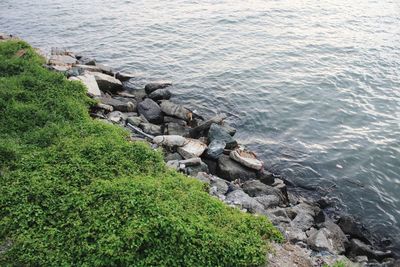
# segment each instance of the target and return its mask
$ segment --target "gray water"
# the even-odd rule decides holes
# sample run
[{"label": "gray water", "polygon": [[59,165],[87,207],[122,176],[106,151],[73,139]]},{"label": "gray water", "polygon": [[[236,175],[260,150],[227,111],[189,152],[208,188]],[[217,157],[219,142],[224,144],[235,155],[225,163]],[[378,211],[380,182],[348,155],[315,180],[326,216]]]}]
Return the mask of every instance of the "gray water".
[{"label": "gray water", "polygon": [[236,139],[252,148],[267,162],[267,166],[297,184],[330,189],[329,196],[337,197],[345,210],[360,217],[374,233],[389,235],[400,243],[400,7],[399,1],[382,0],[376,1],[319,0],[263,1],[216,0],[200,1],[178,0],[165,1],[145,0],[82,0],[78,1],[52,0],[0,0],[0,31],[20,36],[38,47],[49,50],[51,46],[59,46],[82,52],[118,69],[138,73],[137,85],[159,80],[171,80],[175,85],[175,93],[181,101],[207,115],[222,112],[230,114],[229,121],[239,129]]}]

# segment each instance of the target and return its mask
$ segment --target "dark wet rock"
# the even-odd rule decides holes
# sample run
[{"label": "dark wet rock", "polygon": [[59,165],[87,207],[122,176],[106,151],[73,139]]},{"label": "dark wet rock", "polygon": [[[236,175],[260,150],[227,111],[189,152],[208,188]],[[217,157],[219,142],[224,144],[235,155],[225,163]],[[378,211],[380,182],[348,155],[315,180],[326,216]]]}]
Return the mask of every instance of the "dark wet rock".
[{"label": "dark wet rock", "polygon": [[234,140],[230,134],[223,128],[221,126],[214,123],[215,124],[211,124],[208,134],[208,139],[209,143],[212,143],[214,141],[222,141],[226,143],[226,147],[227,149],[231,149],[237,147],[238,144],[236,140]]},{"label": "dark wet rock", "polygon": [[215,175],[217,174],[217,165],[218,165],[216,161],[208,158],[203,158],[203,162],[206,163],[209,169],[210,174]]},{"label": "dark wet rock", "polygon": [[164,159],[166,162],[174,160],[179,160],[177,161],[183,160],[183,158],[180,154],[175,152],[176,153],[168,153],[164,158]]},{"label": "dark wet rock", "polygon": [[121,72],[117,72],[116,74],[115,72],[115,78],[121,81],[121,82],[125,82],[130,80],[131,79],[135,77],[134,74],[125,73]]},{"label": "dark wet rock", "polygon": [[164,116],[164,122],[167,123],[176,123],[182,126],[187,126],[187,122],[184,120],[169,116]]},{"label": "dark wet rock", "polygon": [[371,235],[369,231],[366,229],[364,225],[353,217],[349,215],[348,215],[343,214],[340,218],[338,222],[339,227],[343,230],[344,233],[361,240],[370,244],[370,239]]},{"label": "dark wet rock", "polygon": [[275,179],[272,173],[264,169],[259,173],[258,174],[257,179],[261,181],[263,183],[267,185],[272,185],[274,183]]},{"label": "dark wet rock", "polygon": [[191,166],[187,167],[187,171],[188,175],[196,177],[197,176],[199,172],[203,172],[208,173],[208,166],[203,162],[201,162],[200,165],[195,166]]},{"label": "dark wet rock", "polygon": [[145,86],[145,88],[146,94],[150,94],[155,91],[159,89],[163,89],[171,86],[173,85],[170,83],[150,83]]},{"label": "dark wet rock", "polygon": [[224,155],[221,155],[218,160],[218,164],[217,173],[218,176],[229,181],[233,181],[237,179],[239,179],[245,181],[251,179],[255,179],[256,177],[256,172],[253,170],[249,168],[245,167],[234,161],[228,156]]},{"label": "dark wet rock", "polygon": [[225,203],[232,204],[239,207],[247,210],[252,213],[259,213],[261,214],[265,212],[264,208],[263,207],[259,202],[252,198],[242,190],[234,190],[226,195]]},{"label": "dark wet rock", "polygon": [[212,124],[217,124],[222,123],[226,116],[225,114],[219,114],[204,122],[199,125],[195,125],[191,126],[193,127],[190,131],[190,136],[193,138],[198,138],[207,133]]},{"label": "dark wet rock", "polygon": [[80,56],[78,59],[79,64],[86,65],[94,66],[96,65],[96,61],[95,59],[84,56]]},{"label": "dark wet rock", "polygon": [[137,110],[137,104],[135,100],[133,99],[129,99],[122,101],[118,99],[114,98],[104,97],[99,100],[104,104],[112,106],[114,109],[115,110],[125,112],[133,112]]},{"label": "dark wet rock", "polygon": [[391,256],[393,254],[389,251],[383,251],[375,250],[369,245],[358,239],[351,239],[349,247],[350,253],[349,251],[349,256],[355,258],[353,257],[360,256],[366,256],[370,259],[382,260]]},{"label": "dark wet rock", "polygon": [[223,153],[226,145],[225,141],[219,140],[214,140],[208,145],[207,154],[207,155],[209,158],[217,160]]},{"label": "dark wet rock", "polygon": [[127,123],[129,123],[135,126],[139,127],[140,124],[144,122],[141,117],[136,116],[132,116],[127,118]]},{"label": "dark wet rock", "polygon": [[179,118],[180,119],[188,121],[192,120],[192,112],[183,106],[181,105],[176,104],[168,100],[163,100],[160,105],[161,109],[166,115]]},{"label": "dark wet rock", "polygon": [[189,130],[187,127],[183,126],[182,125],[177,123],[171,122],[166,124],[167,128],[167,132],[169,135],[173,135],[188,136],[189,132]]},{"label": "dark wet rock", "polygon": [[101,91],[105,92],[109,92],[114,94],[117,92],[122,90],[123,89],[122,84],[120,81],[109,75],[103,73],[95,72],[93,74],[99,87]]},{"label": "dark wet rock", "polygon": [[138,108],[139,114],[143,115],[147,120],[151,123],[159,124],[163,122],[163,115],[159,105],[157,103],[150,99],[146,99],[138,104]]},{"label": "dark wet rock", "polygon": [[141,122],[140,127],[145,133],[155,136],[164,134],[163,133],[163,127],[159,125],[157,125],[150,123],[142,123]]},{"label": "dark wet rock", "polygon": [[169,89],[158,89],[147,96],[155,101],[162,100],[166,100],[170,99],[172,94],[171,93]]}]

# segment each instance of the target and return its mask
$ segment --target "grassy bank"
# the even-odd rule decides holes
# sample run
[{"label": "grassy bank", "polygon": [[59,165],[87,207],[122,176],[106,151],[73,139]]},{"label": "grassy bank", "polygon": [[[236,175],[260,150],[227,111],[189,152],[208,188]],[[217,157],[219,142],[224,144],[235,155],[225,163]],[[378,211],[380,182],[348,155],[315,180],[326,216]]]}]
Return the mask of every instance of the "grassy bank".
[{"label": "grassy bank", "polygon": [[0,266],[7,266],[247,266],[254,266],[264,263],[267,250],[266,239],[280,240],[281,236],[267,219],[249,215],[225,206],[205,192],[205,185],[195,180],[166,169],[160,153],[152,150],[144,143],[127,141],[128,134],[123,129],[91,119],[86,111],[93,102],[85,95],[85,90],[80,83],[67,81],[63,75],[51,72],[42,67],[42,60],[26,43],[18,41],[0,42],[0,248]]}]

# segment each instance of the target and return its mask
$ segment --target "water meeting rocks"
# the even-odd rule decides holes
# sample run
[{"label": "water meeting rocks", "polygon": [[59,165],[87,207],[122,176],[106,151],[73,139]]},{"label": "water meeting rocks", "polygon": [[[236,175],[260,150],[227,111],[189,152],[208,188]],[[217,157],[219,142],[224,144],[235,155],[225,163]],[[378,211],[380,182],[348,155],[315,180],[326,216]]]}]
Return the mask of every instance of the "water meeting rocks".
[{"label": "water meeting rocks", "polygon": [[172,94],[171,93],[169,89],[159,89],[155,91],[154,91],[147,96],[155,101],[162,100],[166,100],[170,99]]},{"label": "water meeting rocks", "polygon": [[230,134],[222,127],[221,126],[214,123],[212,124],[211,125],[208,134],[208,139],[210,143],[217,140],[222,141],[226,143],[226,148],[229,149],[235,148],[238,144],[236,140],[234,140]]},{"label": "water meeting rocks", "polygon": [[152,123],[159,124],[163,122],[163,115],[159,105],[151,99],[148,98],[138,104],[138,110],[139,114],[143,115],[148,121]]},{"label": "water meeting rocks", "polygon": [[172,86],[172,83],[150,83],[146,85],[145,86],[145,90],[148,95],[155,91],[159,89],[163,89]]}]

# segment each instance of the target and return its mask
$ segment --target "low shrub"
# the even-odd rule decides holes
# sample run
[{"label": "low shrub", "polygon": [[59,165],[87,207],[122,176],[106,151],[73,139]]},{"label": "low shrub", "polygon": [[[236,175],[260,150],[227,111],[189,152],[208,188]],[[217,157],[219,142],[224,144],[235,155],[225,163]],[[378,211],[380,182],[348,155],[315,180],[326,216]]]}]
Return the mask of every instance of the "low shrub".
[{"label": "low shrub", "polygon": [[[257,217],[226,206],[206,193],[202,183],[166,168],[160,153],[153,150],[145,143],[128,141],[128,133],[122,129],[90,118],[87,109],[94,102],[86,96],[85,89],[80,83],[68,81],[63,75],[51,72],[41,66],[43,61],[26,43],[19,41],[0,42],[0,255],[0,266],[255,266],[265,263],[268,240],[281,241],[282,236],[265,217]],[[23,54],[18,52],[22,49],[27,51]]]}]

